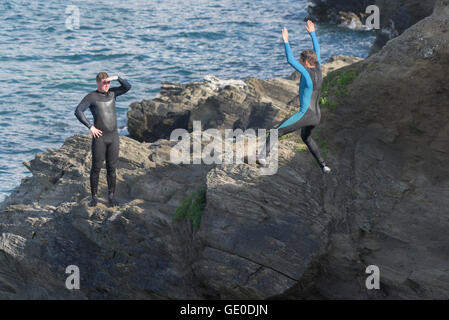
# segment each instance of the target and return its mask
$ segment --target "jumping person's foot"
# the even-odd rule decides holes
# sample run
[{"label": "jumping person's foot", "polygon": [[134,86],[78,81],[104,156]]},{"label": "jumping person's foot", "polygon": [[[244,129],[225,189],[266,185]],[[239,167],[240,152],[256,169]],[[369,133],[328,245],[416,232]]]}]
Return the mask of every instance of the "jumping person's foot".
[{"label": "jumping person's foot", "polygon": [[98,201],[96,195],[95,197],[94,195],[88,204],[89,207],[93,207],[97,205]]},{"label": "jumping person's foot", "polygon": [[323,173],[327,174],[331,172],[331,170],[328,166],[324,166],[322,169]]},{"label": "jumping person's foot", "polygon": [[113,193],[108,195],[108,201],[109,207],[112,207],[119,206],[119,204],[115,198]]}]

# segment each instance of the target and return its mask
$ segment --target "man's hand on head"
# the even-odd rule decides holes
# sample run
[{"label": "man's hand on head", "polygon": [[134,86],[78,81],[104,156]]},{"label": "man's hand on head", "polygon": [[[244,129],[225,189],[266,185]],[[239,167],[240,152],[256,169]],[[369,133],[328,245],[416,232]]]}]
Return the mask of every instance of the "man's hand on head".
[{"label": "man's hand on head", "polygon": [[107,78],[106,81],[111,81],[118,80],[118,76],[111,76]]}]

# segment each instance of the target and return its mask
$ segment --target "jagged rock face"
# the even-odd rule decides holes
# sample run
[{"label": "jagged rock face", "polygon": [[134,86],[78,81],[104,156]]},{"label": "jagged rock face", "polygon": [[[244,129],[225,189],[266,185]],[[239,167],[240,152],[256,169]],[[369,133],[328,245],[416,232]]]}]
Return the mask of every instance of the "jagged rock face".
[{"label": "jagged rock face", "polygon": [[[391,41],[378,53],[361,62],[346,68],[357,72],[358,76],[349,87],[349,94],[340,98],[335,97],[339,105],[324,118],[322,134],[329,143],[329,160],[335,168],[341,182],[339,189],[334,191],[333,186],[324,185],[326,200],[346,215],[331,232],[328,255],[321,261],[322,275],[316,278],[315,286],[322,295],[332,298],[374,297],[379,298],[430,298],[447,299],[449,295],[449,260],[446,237],[449,227],[449,176],[447,166],[449,159],[448,109],[449,85],[447,76],[449,69],[449,12],[448,1],[438,3],[433,15],[422,20]],[[363,268],[372,264],[380,267],[381,290],[368,292],[364,288]],[[353,280],[358,278],[360,286]]]},{"label": "jagged rock face", "polygon": [[348,0],[329,1],[323,0],[313,0],[308,8],[308,11],[313,19],[320,22],[327,22],[355,29],[366,29],[365,25],[366,19],[369,15],[366,12],[366,8],[370,5],[375,5],[379,7],[380,13],[380,29],[376,31],[376,39],[370,51],[370,54],[377,52],[391,39],[399,35],[412,25],[424,18],[432,14],[436,0],[421,1],[417,0],[380,0],[372,1],[368,0],[364,1]]},{"label": "jagged rock face", "polygon": [[207,178],[207,202],[199,235],[204,247],[200,258],[192,267],[195,274],[208,285],[208,295],[217,298],[244,298],[259,299],[277,296],[307,279],[314,261],[323,254],[328,242],[328,226],[333,218],[323,207],[321,184],[325,182],[318,167],[312,160],[310,156],[295,152],[298,139],[282,143],[279,156],[280,161],[277,175],[269,176],[260,175],[256,166],[249,166],[245,164],[217,167],[209,172]]}]

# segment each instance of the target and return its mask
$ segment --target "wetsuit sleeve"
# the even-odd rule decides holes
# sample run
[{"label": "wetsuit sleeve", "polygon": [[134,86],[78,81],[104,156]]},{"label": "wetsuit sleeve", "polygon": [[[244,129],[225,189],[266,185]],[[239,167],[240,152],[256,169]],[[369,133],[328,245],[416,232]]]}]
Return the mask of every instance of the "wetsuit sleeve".
[{"label": "wetsuit sleeve", "polygon": [[122,85],[119,87],[111,88],[110,90],[114,92],[116,97],[126,93],[127,92],[131,89],[131,84],[125,79],[118,77],[118,82]]},{"label": "wetsuit sleeve", "polygon": [[89,130],[92,125],[86,117],[84,113],[84,112],[91,104],[91,100],[90,102],[89,96],[86,96],[79,104],[76,109],[74,114],[82,124],[84,124]]},{"label": "wetsuit sleeve", "polygon": [[295,69],[299,72],[300,72],[302,76],[305,80],[307,84],[308,87],[313,86],[313,83],[311,78],[308,72],[305,68],[305,67],[301,65],[298,61],[296,61],[294,57],[288,42],[284,42],[285,49],[287,60],[288,63]]},{"label": "wetsuit sleeve", "polygon": [[317,56],[317,60],[320,66],[321,66],[320,55],[320,48],[316,35],[315,31],[311,32],[310,31],[310,35],[312,39],[313,45],[314,50]]}]

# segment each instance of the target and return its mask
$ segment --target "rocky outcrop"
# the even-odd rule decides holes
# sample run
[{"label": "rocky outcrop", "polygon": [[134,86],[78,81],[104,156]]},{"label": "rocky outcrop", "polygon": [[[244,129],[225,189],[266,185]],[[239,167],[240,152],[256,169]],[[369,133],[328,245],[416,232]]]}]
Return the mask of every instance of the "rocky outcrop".
[{"label": "rocky outcrop", "polygon": [[[425,299],[449,299],[447,233],[449,226],[448,122],[449,6],[447,0],[437,3],[434,13],[389,42],[382,50],[366,59],[330,72],[323,85],[322,123],[313,134],[334,173],[323,176],[309,153],[305,151],[297,133],[280,141],[278,170],[275,175],[262,175],[254,164],[175,165],[169,161],[171,148],[177,142],[162,139],[152,142],[139,142],[128,137],[121,137],[118,170],[118,199],[122,205],[118,208],[107,208],[103,199],[96,209],[87,206],[90,162],[89,135],[69,137],[61,148],[40,154],[25,165],[33,172],[0,206],[0,297],[8,299],[27,298],[91,299],[236,298]],[[232,128],[240,116],[244,127],[251,127],[251,113],[265,103],[280,112],[268,117],[272,123],[281,112],[287,115],[297,96],[297,81],[286,79],[259,80],[246,78],[241,87],[229,84],[211,91],[205,83],[171,87],[172,93],[146,103],[151,114],[159,107],[161,112],[190,110],[189,122],[196,111],[212,127],[214,118],[219,128]],[[79,265],[81,276],[81,290],[71,292],[64,287],[67,265]],[[370,264],[380,268],[380,290],[367,290],[365,269]],[[188,220],[175,220],[176,215],[186,208],[202,215],[198,231]],[[179,97],[189,92],[206,98],[193,103]],[[102,171],[99,196],[106,194],[106,179]],[[198,189],[193,202],[185,202]],[[240,102],[246,113],[236,110]],[[208,110],[224,117],[209,116]]]},{"label": "rocky outcrop", "polygon": [[296,82],[289,81],[284,79],[274,79],[266,81],[253,78],[249,78],[244,81],[224,81],[209,77],[202,82],[197,82],[186,84],[162,83],[161,92],[154,100],[145,100],[131,104],[128,114],[128,130],[131,137],[139,141],[153,142],[160,138],[169,139],[171,133],[174,129],[181,128],[192,131],[193,127],[193,121],[201,121],[202,129],[216,128],[221,129],[228,128],[235,129],[239,128],[245,130],[249,128],[267,128],[271,126],[273,121],[279,121],[287,116],[289,111],[293,111],[293,106],[286,107],[295,97],[295,91]]},{"label": "rocky outcrop", "polygon": [[[262,128],[269,129],[297,110],[298,101],[298,87],[300,76],[299,72],[294,72],[288,79],[278,78],[270,79],[266,81],[255,78],[248,78],[243,81],[239,80],[221,80],[214,77],[206,77],[204,81],[185,84],[168,83],[162,82],[161,91],[154,100],[145,100],[131,104],[128,114],[128,129],[130,137],[140,141],[153,142],[159,139],[169,139],[172,131],[178,128],[187,129],[190,133],[193,129],[193,121],[201,121],[202,131],[213,127],[221,130],[225,128],[236,129]],[[323,64],[322,69],[324,77],[330,71],[361,60],[360,58],[345,56],[336,56],[330,58],[327,64]]]},{"label": "rocky outcrop", "polygon": [[432,13],[435,4],[435,0],[424,1],[414,0],[398,0],[388,1],[384,0],[368,1],[342,0],[335,1],[317,0],[313,0],[308,8],[308,12],[315,21],[335,24],[353,29],[357,29],[362,30],[367,29],[365,26],[366,19],[370,15],[366,13],[366,8],[370,5],[375,5],[379,7],[380,13],[380,29],[376,31],[376,39],[371,49],[370,54],[377,52],[391,39],[403,33],[406,29]]},{"label": "rocky outcrop", "polygon": [[321,187],[321,183],[336,183],[329,179],[324,178],[307,154],[294,151],[298,143],[298,138],[282,143],[279,156],[280,160],[278,172],[272,176],[264,176],[259,174],[257,167],[245,165],[234,165],[217,167],[209,172],[207,178],[207,204],[203,217],[202,225],[198,234],[204,247],[200,257],[193,266],[195,274],[202,280],[204,286],[208,285],[209,295],[216,298],[245,298],[258,299],[278,296],[308,280],[315,261],[324,254],[329,240],[328,230],[334,218],[331,212],[324,211]]},{"label": "rocky outcrop", "polygon": [[373,4],[373,1],[367,0],[335,0],[331,1],[323,0],[314,0],[310,1],[307,10],[314,22],[325,22],[347,27],[354,29],[364,29],[365,21],[368,15],[365,12],[367,7]]}]

